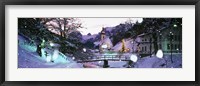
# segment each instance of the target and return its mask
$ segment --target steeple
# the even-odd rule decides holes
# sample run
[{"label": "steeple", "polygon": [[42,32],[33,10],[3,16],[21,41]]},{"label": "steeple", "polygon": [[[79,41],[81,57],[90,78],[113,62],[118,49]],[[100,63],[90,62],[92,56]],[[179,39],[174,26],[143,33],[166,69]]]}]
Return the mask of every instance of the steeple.
[{"label": "steeple", "polygon": [[105,29],[106,28],[102,27],[101,36],[101,40],[102,42],[105,38]]}]

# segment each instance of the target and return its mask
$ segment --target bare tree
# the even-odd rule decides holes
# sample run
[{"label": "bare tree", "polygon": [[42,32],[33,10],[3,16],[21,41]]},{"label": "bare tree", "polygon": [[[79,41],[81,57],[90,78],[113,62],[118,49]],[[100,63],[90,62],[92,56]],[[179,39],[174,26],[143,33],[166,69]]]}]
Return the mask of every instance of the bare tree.
[{"label": "bare tree", "polygon": [[45,26],[47,28],[52,32],[60,35],[63,37],[67,38],[70,33],[77,30],[77,29],[82,28],[84,27],[80,26],[83,24],[76,18],[45,18],[41,20],[43,21],[42,22]]}]

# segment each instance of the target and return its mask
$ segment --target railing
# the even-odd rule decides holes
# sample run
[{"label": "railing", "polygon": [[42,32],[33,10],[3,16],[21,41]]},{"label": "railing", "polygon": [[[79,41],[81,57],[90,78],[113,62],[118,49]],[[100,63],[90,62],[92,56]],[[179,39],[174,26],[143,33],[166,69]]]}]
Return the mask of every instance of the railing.
[{"label": "railing", "polygon": [[96,58],[99,59],[129,59],[131,57],[128,55],[97,55]]},{"label": "railing", "polygon": [[129,61],[130,59],[130,55],[96,55],[96,58],[87,60],[80,60],[76,62],[80,63],[85,62],[89,62],[102,61],[106,60],[111,61]]}]

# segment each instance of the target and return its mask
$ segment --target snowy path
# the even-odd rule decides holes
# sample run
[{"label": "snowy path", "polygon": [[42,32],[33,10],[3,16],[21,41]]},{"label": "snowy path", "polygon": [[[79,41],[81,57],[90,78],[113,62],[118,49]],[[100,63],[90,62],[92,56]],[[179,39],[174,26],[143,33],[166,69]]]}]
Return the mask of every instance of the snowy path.
[{"label": "snowy path", "polygon": [[149,56],[142,58],[138,60],[135,66],[137,68],[173,68],[171,67],[176,68],[182,68],[182,55],[180,54],[174,54],[172,60],[173,60],[173,64],[171,61],[171,58],[169,54],[165,54],[167,55],[164,55],[163,59],[159,58],[158,58],[155,56],[149,57]]}]

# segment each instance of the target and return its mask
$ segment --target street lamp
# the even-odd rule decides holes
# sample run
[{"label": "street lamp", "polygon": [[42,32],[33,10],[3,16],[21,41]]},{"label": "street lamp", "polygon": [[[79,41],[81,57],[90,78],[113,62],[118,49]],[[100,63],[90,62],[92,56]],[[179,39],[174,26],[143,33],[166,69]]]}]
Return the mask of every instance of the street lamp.
[{"label": "street lamp", "polygon": [[162,50],[158,50],[156,54],[157,57],[159,58],[163,58],[163,51]]},{"label": "street lamp", "polygon": [[151,58],[151,53],[152,49],[151,48],[152,48],[151,43],[152,45],[152,39],[150,38],[150,56]]},{"label": "street lamp", "polygon": [[135,54],[132,54],[130,58],[131,61],[136,62],[137,62],[138,58]]},{"label": "street lamp", "polygon": [[174,33],[170,32],[170,44],[171,56],[171,61],[173,64],[172,55],[172,42],[173,34]]},{"label": "street lamp", "polygon": [[50,42],[50,46],[53,47],[54,45],[54,43]]},{"label": "street lamp", "polygon": [[175,25],[174,23],[173,27],[177,27],[176,23]]},{"label": "street lamp", "polygon": [[132,54],[130,57],[130,61],[128,63],[128,68],[133,67],[134,67],[136,62],[137,62],[138,58],[135,54]]},{"label": "street lamp", "polygon": [[[174,33],[170,32],[170,44],[171,48],[170,46],[171,50],[171,61],[173,64],[172,53],[172,44],[173,38],[173,34]],[[177,26],[177,24],[175,24],[174,23],[173,28],[176,28]]]},{"label": "street lamp", "polygon": [[59,56],[59,49],[60,45],[59,44],[50,42],[50,46],[53,48],[53,52],[51,60],[53,63],[55,59],[56,60]]},{"label": "street lamp", "polygon": [[[170,44],[171,48],[170,46],[171,50],[171,61],[173,64],[172,53],[172,44],[173,38],[173,34],[174,33],[170,32]],[[173,28],[176,28],[177,26],[177,24],[173,24]]]},{"label": "street lamp", "polygon": [[76,57],[72,57],[73,61],[75,58]]},{"label": "street lamp", "polygon": [[86,48],[83,48],[83,52],[86,52]]},{"label": "street lamp", "polygon": [[163,51],[162,50],[158,50],[156,54],[156,58],[157,57],[164,60],[167,67],[167,59],[163,58]]}]

